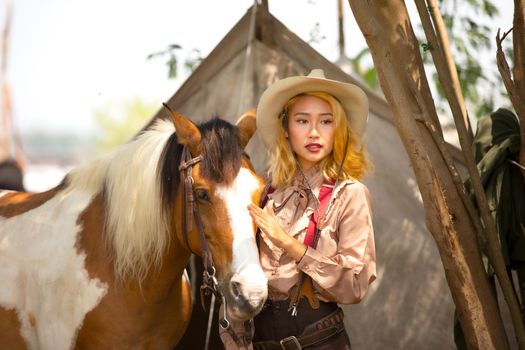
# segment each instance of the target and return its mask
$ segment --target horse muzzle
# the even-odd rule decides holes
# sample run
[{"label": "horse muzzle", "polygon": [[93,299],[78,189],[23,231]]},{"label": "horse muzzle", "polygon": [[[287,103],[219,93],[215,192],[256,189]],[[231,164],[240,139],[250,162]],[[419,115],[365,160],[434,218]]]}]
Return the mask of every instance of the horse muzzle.
[{"label": "horse muzzle", "polygon": [[227,305],[227,309],[230,316],[239,320],[246,320],[252,318],[261,311],[267,297],[267,280],[261,269],[260,273],[257,271],[243,271],[246,273],[238,274],[234,274],[224,288]]}]

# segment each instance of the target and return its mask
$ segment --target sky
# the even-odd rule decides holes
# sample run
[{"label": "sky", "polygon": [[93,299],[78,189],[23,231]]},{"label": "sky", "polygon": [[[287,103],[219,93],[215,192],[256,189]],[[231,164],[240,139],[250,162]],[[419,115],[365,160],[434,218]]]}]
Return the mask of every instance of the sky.
[{"label": "sky", "polygon": [[[212,50],[253,4],[253,0],[64,0],[2,0],[0,4],[0,29],[4,27],[7,1],[12,1],[13,11],[7,65],[7,76],[11,89],[14,125],[21,137],[25,153],[25,186],[32,191],[43,191],[57,184],[71,164],[59,167],[35,163],[41,161],[40,154],[56,153],[57,148],[75,154],[76,161],[93,155],[93,150],[86,147],[72,150],[53,140],[62,140],[66,135],[70,140],[93,140],[100,132],[94,117],[96,111],[111,106],[119,105],[137,98],[159,107],[174,94],[187,76],[183,70],[177,80],[168,79],[164,59],[146,60],[149,54],[164,50],[168,45],[176,43],[183,47],[177,54],[183,60],[194,49],[199,49],[203,58]],[[311,46],[331,61],[338,60],[337,0],[269,0],[270,12],[306,42],[310,37],[310,32],[317,22],[324,39]],[[351,14],[348,2],[344,1],[346,50],[347,56],[353,57],[365,47],[366,43]],[[511,0],[500,0],[496,2],[503,15],[491,26],[509,29],[511,22],[513,5]],[[25,134],[36,133],[46,136],[35,146],[29,147]],[[413,1],[406,1],[412,20],[416,17]]]},{"label": "sky", "polygon": [[[163,50],[170,44],[176,43],[182,46],[179,55],[182,59],[197,47],[203,56],[209,53],[254,3],[250,0],[227,0],[223,1],[201,0],[88,0],[13,0],[14,8],[11,29],[7,75],[12,91],[13,113],[16,129],[26,131],[37,130],[75,135],[97,133],[97,128],[93,116],[96,109],[108,104],[138,97],[148,102],[161,104],[174,94],[186,75],[176,80],[168,79],[164,59],[146,60],[149,54]],[[270,0],[270,12],[306,41],[314,25],[318,22],[325,39],[312,46],[330,60],[338,59],[337,36],[337,0]],[[348,56],[354,55],[365,46],[365,41],[351,15],[348,4],[345,0],[345,28]],[[0,9],[0,24],[3,28],[6,0]],[[503,0],[508,3],[507,10],[512,8],[512,0]]]},{"label": "sky", "polygon": [[[116,0],[14,0],[14,10],[9,45],[8,78],[12,88],[13,112],[17,128],[24,130],[36,129],[77,133],[95,132],[93,113],[95,109],[113,101],[123,101],[137,97],[158,104],[172,96],[185,76],[175,80],[168,79],[164,58],[146,60],[149,54],[164,50],[169,44],[176,43],[182,46],[178,56],[185,58],[193,48],[199,48],[203,56],[210,52],[245,13],[254,2],[249,0],[221,1],[195,0],[191,1],[141,0],[130,1]],[[336,0],[331,1],[333,6],[321,6],[308,5],[308,0],[286,0],[287,6],[282,6],[283,1],[270,1],[270,9],[283,21],[305,39],[317,20],[320,24],[324,35],[331,38],[331,43],[327,39],[317,48],[337,59],[336,17]],[[0,21],[5,19],[5,5],[2,14]]]}]

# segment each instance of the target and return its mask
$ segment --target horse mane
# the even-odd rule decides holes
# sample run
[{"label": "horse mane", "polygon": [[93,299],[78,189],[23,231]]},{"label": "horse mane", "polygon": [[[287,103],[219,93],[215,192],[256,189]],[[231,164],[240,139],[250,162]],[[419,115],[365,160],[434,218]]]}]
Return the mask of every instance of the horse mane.
[{"label": "horse mane", "polygon": [[200,126],[203,142],[203,149],[202,153],[204,156],[201,167],[201,176],[214,182],[228,185],[234,180],[240,169],[242,162],[243,150],[240,140],[239,131],[237,127],[221,119],[215,118]]},{"label": "horse mane", "polygon": [[[179,143],[173,122],[160,119],[136,138],[95,161],[72,170],[66,177],[67,189],[87,190],[95,194],[99,192],[103,194],[107,210],[105,232],[107,245],[114,251],[114,266],[117,279],[136,278],[139,282],[144,280],[152,266],[158,266],[169,243],[169,227],[180,182],[179,167],[183,146]],[[201,176],[219,183],[231,183],[239,171],[242,161],[242,150],[237,127],[221,119],[215,118],[199,126],[202,136],[202,152],[203,158],[200,164],[200,172]]]}]

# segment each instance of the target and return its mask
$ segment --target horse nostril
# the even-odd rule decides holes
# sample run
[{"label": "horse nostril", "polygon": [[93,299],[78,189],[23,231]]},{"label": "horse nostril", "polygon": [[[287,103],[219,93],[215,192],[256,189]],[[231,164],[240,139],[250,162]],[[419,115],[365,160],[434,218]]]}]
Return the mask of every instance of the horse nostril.
[{"label": "horse nostril", "polygon": [[235,281],[231,281],[230,284],[231,292],[234,297],[238,299],[241,294],[241,285],[240,283]]}]

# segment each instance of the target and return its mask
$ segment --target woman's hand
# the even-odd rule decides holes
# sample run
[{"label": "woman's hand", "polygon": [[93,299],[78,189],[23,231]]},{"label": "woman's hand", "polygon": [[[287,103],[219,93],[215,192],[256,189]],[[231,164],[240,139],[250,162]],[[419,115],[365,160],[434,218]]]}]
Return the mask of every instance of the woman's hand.
[{"label": "woman's hand", "polygon": [[252,203],[248,207],[249,212],[256,224],[267,237],[277,246],[283,249],[293,258],[297,261],[299,261],[305,253],[307,248],[304,244],[287,234],[280,225],[273,209],[273,202],[271,199],[263,210]]},{"label": "woman's hand", "polygon": [[249,212],[256,225],[257,225],[274,244],[282,248],[285,242],[289,236],[281,227],[275,214],[273,208],[273,203],[271,199],[264,209],[262,209],[255,205],[251,203],[248,207]]}]

